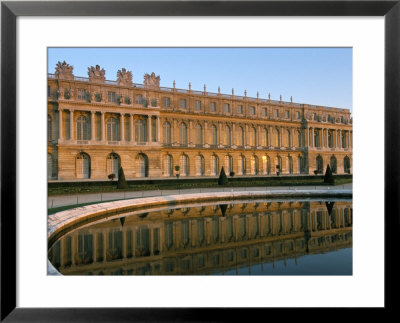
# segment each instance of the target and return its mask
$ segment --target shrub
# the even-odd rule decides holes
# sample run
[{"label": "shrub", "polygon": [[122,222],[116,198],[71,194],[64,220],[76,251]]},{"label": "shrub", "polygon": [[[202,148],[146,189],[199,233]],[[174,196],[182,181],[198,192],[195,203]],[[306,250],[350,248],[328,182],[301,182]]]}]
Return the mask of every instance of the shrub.
[{"label": "shrub", "polygon": [[109,178],[112,182],[115,178],[117,176],[113,173],[108,175],[108,180]]},{"label": "shrub", "polygon": [[223,166],[221,169],[220,175],[218,180],[218,184],[220,185],[224,185],[228,184],[228,179],[225,173],[224,168]]},{"label": "shrub", "polygon": [[123,169],[121,166],[119,169],[118,176],[117,189],[127,189],[128,187],[128,185],[125,178]]},{"label": "shrub", "polygon": [[231,171],[229,175],[232,177],[235,175],[235,172]]},{"label": "shrub", "polygon": [[330,184],[333,185],[334,183],[334,177],[331,170],[330,166],[328,163],[326,170],[324,178],[324,183]]}]

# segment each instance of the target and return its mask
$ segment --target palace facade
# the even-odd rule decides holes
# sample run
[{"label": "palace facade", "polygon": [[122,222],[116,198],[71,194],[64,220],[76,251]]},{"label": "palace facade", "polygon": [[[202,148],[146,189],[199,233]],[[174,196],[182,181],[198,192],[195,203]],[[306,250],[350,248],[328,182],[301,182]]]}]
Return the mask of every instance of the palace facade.
[{"label": "palace facade", "polygon": [[202,91],[192,90],[190,83],[187,89],[170,88],[160,86],[160,76],[145,74],[143,84],[132,83],[132,73],[123,68],[117,72],[117,81],[106,80],[105,71],[98,66],[88,68],[88,77],[78,77],[73,75],[73,67],[65,62],[58,62],[54,74],[48,74],[48,180],[81,180],[85,179],[106,180],[111,173],[117,175],[121,165],[126,178],[156,178],[181,177],[218,176],[222,165],[228,175],[243,176],[299,174],[323,174],[328,163],[336,174],[352,174],[352,120],[349,110],[274,100],[248,97],[246,91],[243,96],[227,94],[207,92],[206,85]]}]

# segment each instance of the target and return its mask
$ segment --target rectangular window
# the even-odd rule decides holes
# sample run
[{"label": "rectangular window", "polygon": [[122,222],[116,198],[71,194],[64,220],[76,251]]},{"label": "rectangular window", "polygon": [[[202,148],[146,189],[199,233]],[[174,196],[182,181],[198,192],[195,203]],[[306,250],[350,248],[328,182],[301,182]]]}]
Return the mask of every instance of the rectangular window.
[{"label": "rectangular window", "polygon": [[135,103],[138,104],[142,104],[143,100],[143,97],[140,93],[139,95],[135,95]]},{"label": "rectangular window", "polygon": [[277,108],[274,113],[276,113],[274,115],[277,119],[279,116],[279,111]]},{"label": "rectangular window", "polygon": [[166,107],[170,107],[170,98],[168,97],[164,97],[163,100],[163,106]]},{"label": "rectangular window", "polygon": [[262,111],[262,116],[265,117],[267,116],[267,108],[263,108]]},{"label": "rectangular window", "polygon": [[256,114],[256,110],[254,106],[251,106],[249,110],[250,114],[250,115],[254,116]]},{"label": "rectangular window", "polygon": [[86,90],[82,89],[78,89],[77,94],[78,100],[85,100],[86,98]]},{"label": "rectangular window", "polygon": [[201,101],[195,101],[195,109],[198,111],[202,110],[201,109]]},{"label": "rectangular window", "polygon": [[114,92],[108,92],[108,102],[114,102],[115,104],[116,100],[116,93]]},{"label": "rectangular window", "polygon": [[300,112],[298,111],[296,111],[295,115],[296,119],[300,119]]},{"label": "rectangular window", "polygon": [[52,87],[48,86],[48,91],[47,92],[49,98],[51,95],[51,88]]},{"label": "rectangular window", "polygon": [[239,114],[243,114],[243,105],[238,105],[237,108],[237,113]]},{"label": "rectangular window", "polygon": [[230,113],[230,104],[226,103],[224,105],[224,112],[226,113]]},{"label": "rectangular window", "polygon": [[216,102],[210,102],[210,112],[216,112]]},{"label": "rectangular window", "polygon": [[287,109],[285,112],[285,118],[289,119],[289,112]]},{"label": "rectangular window", "polygon": [[186,99],[179,99],[179,107],[185,109],[186,109]]}]

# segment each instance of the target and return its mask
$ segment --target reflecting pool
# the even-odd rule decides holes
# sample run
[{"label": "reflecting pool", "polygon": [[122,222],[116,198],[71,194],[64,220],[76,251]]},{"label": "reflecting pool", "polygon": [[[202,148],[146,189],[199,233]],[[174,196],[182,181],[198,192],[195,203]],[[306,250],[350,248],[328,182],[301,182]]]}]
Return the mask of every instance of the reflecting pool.
[{"label": "reflecting pool", "polygon": [[352,275],[352,200],[249,200],[247,201],[229,201],[162,207],[116,215],[86,225],[72,231],[57,240],[49,250],[49,261],[64,275]]}]

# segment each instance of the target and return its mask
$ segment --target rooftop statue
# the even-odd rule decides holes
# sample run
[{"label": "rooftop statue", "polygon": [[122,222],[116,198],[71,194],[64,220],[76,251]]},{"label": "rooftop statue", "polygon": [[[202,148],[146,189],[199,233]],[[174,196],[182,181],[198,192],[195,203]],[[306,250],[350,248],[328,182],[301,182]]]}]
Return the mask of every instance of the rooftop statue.
[{"label": "rooftop statue", "polygon": [[72,74],[73,68],[73,66],[71,66],[64,61],[62,62],[58,61],[58,62],[56,65],[55,78],[61,79],[72,80],[74,79],[73,72]]},{"label": "rooftop statue", "polygon": [[88,68],[89,81],[92,82],[100,83],[104,83],[105,79],[105,70],[100,68],[99,64],[94,67],[92,66]]},{"label": "rooftop statue", "polygon": [[125,67],[124,69],[123,67],[122,70],[118,70],[117,73],[117,81],[119,85],[123,85],[132,86],[132,72],[130,71],[126,71]]},{"label": "rooftop statue", "polygon": [[144,82],[145,88],[158,89],[160,89],[160,76],[157,76],[156,78],[154,71],[151,75],[146,73],[144,76]]}]

